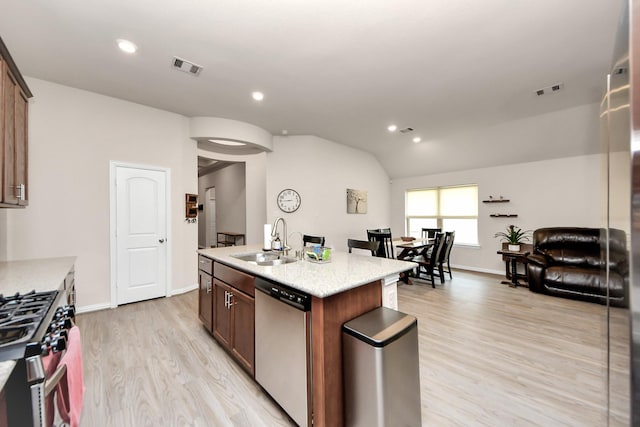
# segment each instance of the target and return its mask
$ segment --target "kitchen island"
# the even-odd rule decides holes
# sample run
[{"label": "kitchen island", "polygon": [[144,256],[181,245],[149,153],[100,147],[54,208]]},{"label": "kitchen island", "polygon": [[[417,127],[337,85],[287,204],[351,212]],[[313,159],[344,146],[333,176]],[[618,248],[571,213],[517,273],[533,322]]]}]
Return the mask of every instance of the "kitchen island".
[{"label": "kitchen island", "polygon": [[[225,272],[230,268],[248,277],[261,277],[287,286],[311,295],[311,311],[310,362],[312,375],[311,398],[313,405],[313,423],[317,426],[339,426],[343,424],[342,344],[341,337],[342,324],[383,304],[383,291],[385,284],[394,283],[400,273],[415,268],[415,263],[340,252],[333,252],[331,262],[322,264],[305,261],[269,266],[251,264],[234,256],[261,251],[261,244],[222,248],[203,249],[198,251],[201,256],[214,261],[212,269],[215,277],[216,265]],[[216,299],[217,292],[211,292],[210,288],[205,288],[204,294]],[[221,306],[212,300],[211,305],[214,319],[216,309]],[[245,366],[247,372],[253,372]],[[214,332],[213,336],[220,340]]]}]

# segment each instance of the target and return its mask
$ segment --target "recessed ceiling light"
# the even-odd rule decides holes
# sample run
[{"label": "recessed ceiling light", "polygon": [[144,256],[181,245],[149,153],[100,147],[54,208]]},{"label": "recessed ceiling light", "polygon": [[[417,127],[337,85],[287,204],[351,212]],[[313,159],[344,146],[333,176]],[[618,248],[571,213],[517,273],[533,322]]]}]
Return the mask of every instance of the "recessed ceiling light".
[{"label": "recessed ceiling light", "polygon": [[223,145],[232,146],[242,146],[246,145],[245,143],[241,142],[225,140],[213,139],[209,139],[208,141],[212,143]]},{"label": "recessed ceiling light", "polygon": [[260,92],[257,91],[252,93],[252,98],[257,101],[262,101],[264,98],[264,94],[261,92]]},{"label": "recessed ceiling light", "polygon": [[123,51],[131,54],[136,52],[138,48],[135,44],[127,40],[122,39],[118,39],[117,42],[118,47]]},{"label": "recessed ceiling light", "polygon": [[397,130],[397,126],[392,124],[393,125],[389,125],[387,128],[389,132],[395,132]]},{"label": "recessed ceiling light", "polygon": [[414,137],[413,140],[414,143],[418,143],[421,142],[421,138],[419,137]]}]

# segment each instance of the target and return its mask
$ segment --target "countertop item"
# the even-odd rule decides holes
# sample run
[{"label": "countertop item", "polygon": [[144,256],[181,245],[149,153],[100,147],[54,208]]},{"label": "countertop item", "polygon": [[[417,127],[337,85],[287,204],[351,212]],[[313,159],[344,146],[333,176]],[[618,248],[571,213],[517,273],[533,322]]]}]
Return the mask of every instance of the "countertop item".
[{"label": "countertop item", "polygon": [[[49,258],[0,262],[0,293],[7,295],[15,294],[16,292],[25,293],[35,290],[38,292],[57,290],[61,290],[66,276],[72,268],[77,257],[61,257],[59,258]],[[12,372],[16,362],[14,361],[0,362],[0,389],[2,389]]]},{"label": "countertop item", "polygon": [[292,263],[270,266],[255,265],[233,257],[232,255],[240,255],[262,251],[262,244],[250,245],[221,248],[213,248],[197,250],[199,254],[254,275],[273,280],[320,298],[324,298],[383,278],[416,268],[416,263],[336,251],[332,251],[331,262],[326,264],[314,263],[301,260]]}]

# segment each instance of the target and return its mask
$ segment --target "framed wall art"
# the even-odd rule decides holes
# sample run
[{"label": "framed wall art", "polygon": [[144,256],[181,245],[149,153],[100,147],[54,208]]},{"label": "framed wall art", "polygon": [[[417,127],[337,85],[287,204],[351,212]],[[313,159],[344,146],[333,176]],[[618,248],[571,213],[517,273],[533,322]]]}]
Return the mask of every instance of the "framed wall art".
[{"label": "framed wall art", "polygon": [[367,214],[367,191],[363,190],[347,189],[347,213],[352,214]]}]

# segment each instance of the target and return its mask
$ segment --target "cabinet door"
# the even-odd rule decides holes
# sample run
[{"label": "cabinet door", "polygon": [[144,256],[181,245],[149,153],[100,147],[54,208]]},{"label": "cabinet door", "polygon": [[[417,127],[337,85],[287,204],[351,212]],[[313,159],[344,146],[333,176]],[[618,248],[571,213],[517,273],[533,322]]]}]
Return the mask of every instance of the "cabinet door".
[{"label": "cabinet door", "polygon": [[212,333],[213,297],[213,282],[212,276],[202,271],[199,271],[199,302],[198,311],[200,320],[208,331]]},{"label": "cabinet door", "polygon": [[14,148],[14,186],[16,186],[14,194],[18,194],[17,200],[17,204],[21,206],[28,206],[28,124],[28,99],[24,93],[16,85],[15,98],[15,128],[14,133],[15,137]]},{"label": "cabinet door", "polygon": [[231,311],[229,305],[231,290],[231,288],[227,285],[214,278],[213,283],[214,294],[213,317],[213,336],[224,346],[230,349],[231,335]]},{"label": "cabinet door", "polygon": [[26,189],[27,185],[27,159],[28,153],[27,145],[28,125],[27,121],[28,113],[28,98],[22,91],[15,77],[11,72],[6,62],[4,61],[0,65],[2,69],[2,91],[1,95],[2,103],[2,120],[3,124],[2,135],[2,178],[3,182],[1,195],[3,204],[26,205],[27,201]]},{"label": "cabinet door", "polygon": [[17,83],[5,61],[2,64],[2,104],[3,115],[2,120],[3,124],[2,141],[2,161],[3,165],[2,188],[2,203],[17,204],[15,175],[15,98]]},{"label": "cabinet door", "polygon": [[255,326],[254,322],[255,314],[255,299],[238,291],[234,291],[232,298],[232,351],[242,366],[253,376],[254,374],[254,364],[255,342],[254,334]]}]

